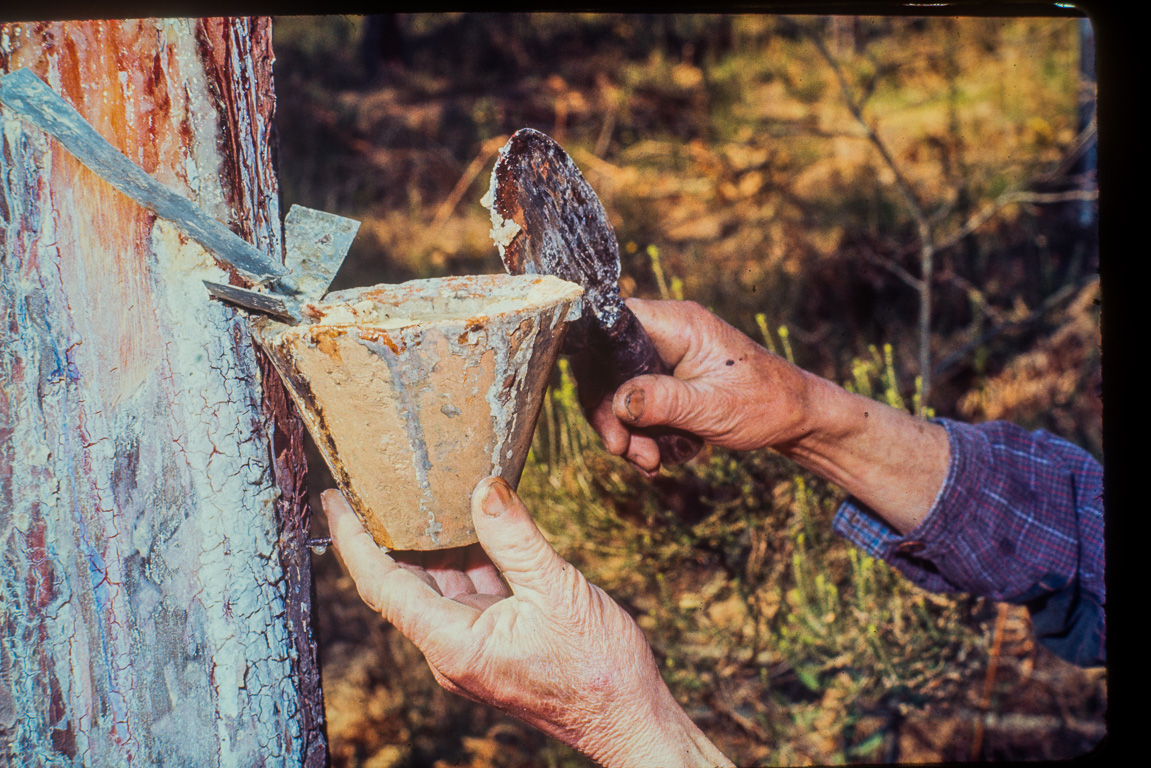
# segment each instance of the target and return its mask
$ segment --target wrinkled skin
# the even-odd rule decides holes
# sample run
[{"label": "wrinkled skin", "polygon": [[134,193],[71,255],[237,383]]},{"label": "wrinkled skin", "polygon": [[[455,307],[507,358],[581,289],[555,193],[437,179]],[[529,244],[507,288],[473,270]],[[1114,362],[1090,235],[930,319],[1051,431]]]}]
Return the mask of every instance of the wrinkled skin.
[{"label": "wrinkled skin", "polygon": [[621,456],[651,477],[661,468],[657,444],[640,429],[661,424],[692,432],[711,444],[735,450],[774,449],[821,477],[839,485],[904,533],[915,528],[930,508],[946,474],[950,453],[945,429],[858,394],[850,393],[770,352],[695,302],[627,300],[663,358],[673,368],[674,376],[645,375],[631,379],[612,393],[593,393],[581,404],[608,451]]},{"label": "wrinkled skin", "polygon": [[338,490],[322,495],[336,552],[354,580],[364,601],[419,646],[438,682],[448,690],[508,712],[604,764],[621,766],[729,764],[678,707],[660,676],[653,655],[639,627],[612,599],[586,579],[551,548],[514,492],[501,478],[490,478],[480,483],[473,496],[473,516],[481,545],[443,552],[386,554],[375,544]]},{"label": "wrinkled skin", "polygon": [[614,392],[591,394],[595,402],[582,401],[590,423],[601,436],[608,451],[621,456],[651,475],[660,467],[660,457],[656,441],[633,428],[664,425],[691,431],[711,444],[742,451],[790,443],[802,433],[810,375],[767,350],[695,302],[627,300],[627,305],[638,317],[664,361],[674,369],[674,376],[645,375],[631,379]]}]

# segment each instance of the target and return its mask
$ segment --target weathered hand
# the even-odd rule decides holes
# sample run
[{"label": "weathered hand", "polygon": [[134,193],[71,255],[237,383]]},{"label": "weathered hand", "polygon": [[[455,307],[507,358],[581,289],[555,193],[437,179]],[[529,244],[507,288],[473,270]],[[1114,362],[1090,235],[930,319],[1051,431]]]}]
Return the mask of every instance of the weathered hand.
[{"label": "weathered hand", "polygon": [[659,452],[654,440],[633,428],[662,425],[688,430],[712,444],[740,450],[783,445],[803,435],[811,375],[770,352],[695,302],[628,299],[627,304],[637,316],[664,360],[673,368],[674,376],[645,375],[631,379],[587,408],[589,421],[601,436],[608,451],[622,456],[649,474],[659,469]]},{"label": "weathered hand", "polygon": [[652,475],[659,467],[659,453],[655,441],[632,428],[665,425],[690,431],[716,445],[741,450],[772,447],[823,478],[837,484],[903,532],[911,531],[925,516],[944,481],[949,464],[950,449],[945,428],[845,389],[807,372],[774,355],[697,304],[687,302],[627,300],[667,364],[673,366],[674,376],[645,375],[633,378],[587,409],[589,421],[601,436],[607,449]]},{"label": "weathered hand", "polygon": [[477,486],[472,499],[472,514],[480,542],[490,561],[473,548],[446,554],[386,554],[377,546],[338,491],[326,491],[323,498],[335,550],[353,578],[363,599],[420,648],[438,682],[446,689],[503,710],[552,735],[605,765],[632,766],[730,765],[682,711],[661,678],[647,641],[631,617],[552,549],[511,487],[500,478],[488,478]]}]

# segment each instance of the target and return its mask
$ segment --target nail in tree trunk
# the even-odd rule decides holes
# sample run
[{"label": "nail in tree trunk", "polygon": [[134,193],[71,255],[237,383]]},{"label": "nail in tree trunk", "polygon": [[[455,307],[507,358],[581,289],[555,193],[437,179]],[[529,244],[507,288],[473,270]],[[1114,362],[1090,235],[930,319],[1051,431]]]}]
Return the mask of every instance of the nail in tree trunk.
[{"label": "nail in tree trunk", "polygon": [[[235,310],[210,299],[200,281],[229,282],[229,273],[209,252],[105,183],[56,142],[4,109],[0,113],[0,765],[185,766],[324,765],[326,758],[315,648],[309,630],[311,600],[300,423]],[[280,213],[271,139],[274,104],[270,22],[263,19],[0,24],[0,71],[30,67],[130,159],[265,251],[281,258]]]}]

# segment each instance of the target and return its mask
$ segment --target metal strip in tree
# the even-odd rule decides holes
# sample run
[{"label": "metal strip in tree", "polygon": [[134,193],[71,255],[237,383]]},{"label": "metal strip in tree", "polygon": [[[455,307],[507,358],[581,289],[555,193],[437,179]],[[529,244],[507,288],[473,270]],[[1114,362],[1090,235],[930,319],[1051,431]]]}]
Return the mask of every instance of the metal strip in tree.
[{"label": "metal strip in tree", "polygon": [[85,165],[114,187],[159,216],[174,223],[203,246],[256,282],[286,274],[287,268],[260,251],[204,212],[187,199],[158,182],[101,136],[74,108],[29,70],[22,69],[0,78],[0,101],[29,121],[55,138]]}]

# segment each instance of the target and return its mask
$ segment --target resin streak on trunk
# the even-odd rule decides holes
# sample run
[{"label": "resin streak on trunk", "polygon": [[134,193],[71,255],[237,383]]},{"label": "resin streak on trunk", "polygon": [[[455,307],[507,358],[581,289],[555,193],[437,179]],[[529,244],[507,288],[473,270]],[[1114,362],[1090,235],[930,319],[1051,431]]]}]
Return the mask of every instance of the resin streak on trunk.
[{"label": "resin streak on trunk", "polygon": [[[274,463],[259,362],[244,320],[206,294],[201,281],[229,282],[230,276],[207,251],[112,188],[46,136],[3,109],[0,142],[0,757],[21,765],[300,765],[322,740],[301,710],[298,607],[291,607],[277,484],[297,492],[301,467],[289,455]],[[273,105],[268,24],[246,20],[148,21],[11,24],[0,26],[0,69],[30,67],[131,160],[279,260],[279,221],[268,133]],[[219,45],[230,52],[223,63],[205,55]]]}]

